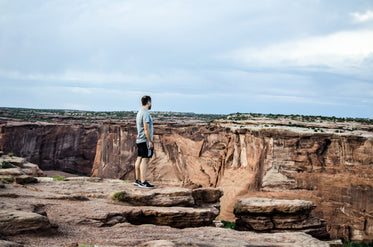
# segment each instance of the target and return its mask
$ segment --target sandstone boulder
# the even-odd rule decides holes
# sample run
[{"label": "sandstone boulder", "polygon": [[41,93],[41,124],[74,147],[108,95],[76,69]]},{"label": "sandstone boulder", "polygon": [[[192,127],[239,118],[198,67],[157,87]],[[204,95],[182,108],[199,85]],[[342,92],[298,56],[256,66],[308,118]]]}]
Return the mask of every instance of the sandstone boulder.
[{"label": "sandstone boulder", "polygon": [[27,162],[25,158],[17,157],[13,156],[3,155],[0,160],[1,162],[4,161],[8,162],[18,167],[22,167],[24,163],[25,164]]},{"label": "sandstone boulder", "polygon": [[0,240],[0,246],[3,247],[23,247],[24,245],[16,243],[17,242],[8,241],[4,240]]},{"label": "sandstone boulder", "polygon": [[302,231],[320,239],[329,239],[329,235],[326,230],[326,226],[324,221],[310,215],[311,211],[316,207],[312,202],[299,200],[277,200],[265,198],[245,198],[237,200],[234,209],[234,213],[238,218],[236,221],[236,230],[244,230],[264,232],[298,231]]},{"label": "sandstone boulder", "polygon": [[21,170],[21,169],[17,167],[17,168],[1,169],[0,170],[0,175],[7,176],[18,176],[26,174]]},{"label": "sandstone boulder", "polygon": [[275,213],[294,214],[302,213],[306,214],[311,212],[315,207],[314,203],[309,201],[297,200],[279,200],[264,198],[245,198],[241,199],[238,199],[235,205],[234,210],[235,215],[256,214],[277,214]]},{"label": "sandstone boulder", "polygon": [[47,230],[51,228],[51,225],[47,217],[41,215],[36,213],[22,211],[16,210],[5,210],[0,210],[0,235],[13,235],[18,234],[22,232],[35,231],[43,230]]},{"label": "sandstone boulder", "polygon": [[223,192],[221,189],[213,188],[201,188],[197,189],[194,189],[192,193],[193,195],[193,197],[197,205],[204,204],[211,204],[219,202],[220,198],[223,196]]},{"label": "sandstone boulder", "polygon": [[86,217],[89,220],[85,220],[80,223],[85,224],[92,224],[100,226],[112,226],[124,222],[128,222],[134,225],[150,224],[166,226],[170,226],[176,228],[185,228],[192,227],[209,226],[213,225],[213,222],[219,213],[219,210],[212,208],[202,208],[180,207],[158,207],[125,207],[120,211],[107,213],[102,215],[98,214]]},{"label": "sandstone boulder", "polygon": [[190,207],[194,205],[194,200],[190,189],[179,188],[173,187],[167,188],[162,188],[151,190],[146,190],[134,188],[119,192],[115,193],[112,197],[113,199],[118,201],[130,203],[131,205],[148,206],[163,206],[167,207],[176,206],[181,206]]},{"label": "sandstone boulder", "polygon": [[118,192],[111,196],[112,199],[119,201],[128,203],[132,205],[145,206],[161,206],[166,207],[177,206],[190,207],[197,206],[202,207],[200,206],[206,207],[213,206],[218,208],[220,198],[223,194],[222,190],[214,188],[202,188],[193,190],[184,188],[174,187],[157,188],[152,190],[144,190],[140,188],[134,187],[127,187],[126,190]]},{"label": "sandstone boulder", "polygon": [[15,182],[18,184],[23,184],[36,183],[39,181],[34,177],[33,177],[26,175],[22,175],[20,176],[16,176],[15,178]]},{"label": "sandstone boulder", "polygon": [[135,209],[130,211],[126,215],[127,220],[132,224],[146,224],[165,225],[177,228],[196,227],[205,226],[209,226],[213,225],[213,221],[219,214],[219,210],[212,208],[198,208],[176,207],[147,207],[145,208]]},{"label": "sandstone boulder", "polygon": [[40,177],[45,176],[44,172],[40,169],[38,165],[31,163],[28,162],[22,165],[22,171],[27,175],[33,176],[36,177]]}]

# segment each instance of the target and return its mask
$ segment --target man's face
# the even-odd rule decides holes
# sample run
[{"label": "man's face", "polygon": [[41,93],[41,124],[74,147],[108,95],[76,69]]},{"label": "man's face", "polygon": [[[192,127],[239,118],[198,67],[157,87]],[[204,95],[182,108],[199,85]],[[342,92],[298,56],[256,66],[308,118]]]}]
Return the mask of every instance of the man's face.
[{"label": "man's face", "polygon": [[152,107],[151,102],[152,101],[148,101],[148,103],[147,103],[149,108],[147,109],[151,110],[151,105]]}]

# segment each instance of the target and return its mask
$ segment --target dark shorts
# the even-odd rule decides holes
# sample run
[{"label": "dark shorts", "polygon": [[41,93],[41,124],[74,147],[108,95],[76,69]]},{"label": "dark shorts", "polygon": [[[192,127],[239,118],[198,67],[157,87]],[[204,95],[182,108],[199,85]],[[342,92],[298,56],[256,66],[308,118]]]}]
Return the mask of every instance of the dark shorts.
[{"label": "dark shorts", "polygon": [[140,143],[136,144],[138,149],[138,157],[147,158],[151,158],[153,155],[153,150],[148,149],[148,147],[146,142],[142,142],[144,143]]}]

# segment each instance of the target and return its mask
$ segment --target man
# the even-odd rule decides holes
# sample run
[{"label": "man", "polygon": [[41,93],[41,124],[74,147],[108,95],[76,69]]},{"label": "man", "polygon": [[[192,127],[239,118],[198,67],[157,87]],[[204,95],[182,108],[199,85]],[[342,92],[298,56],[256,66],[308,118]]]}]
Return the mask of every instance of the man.
[{"label": "man", "polygon": [[142,107],[138,113],[137,112],[136,122],[138,134],[137,137],[136,142],[138,150],[138,156],[135,165],[135,171],[136,181],[133,183],[136,185],[143,188],[154,188],[154,186],[150,184],[146,181],[146,175],[148,163],[153,154],[153,150],[154,146],[153,141],[153,122],[149,112],[151,108],[151,97],[146,95],[141,98]]}]

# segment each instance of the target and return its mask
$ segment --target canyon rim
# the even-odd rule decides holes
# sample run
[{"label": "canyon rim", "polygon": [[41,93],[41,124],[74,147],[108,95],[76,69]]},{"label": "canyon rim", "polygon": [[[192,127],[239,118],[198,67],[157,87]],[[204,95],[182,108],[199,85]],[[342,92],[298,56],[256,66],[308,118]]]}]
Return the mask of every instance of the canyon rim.
[{"label": "canyon rim", "polygon": [[[192,188],[203,187],[216,187],[224,190],[224,195],[221,199],[221,212],[218,218],[223,220],[234,221],[233,207],[238,198],[251,197],[262,197],[282,199],[299,199],[313,201],[316,207],[312,215],[326,220],[328,231],[332,238],[342,238],[347,241],[373,241],[373,128],[371,124],[326,122],[308,123],[301,121],[294,121],[290,124],[288,119],[274,120],[258,118],[244,121],[218,120],[211,122],[158,122],[155,128],[155,154],[149,165],[149,180],[168,185]],[[34,123],[5,118],[0,120],[0,150],[26,158],[44,170],[57,170],[103,178],[113,178],[133,181],[134,173],[136,126],[130,122],[107,121],[91,123],[68,123],[61,121],[52,123],[38,122]]]}]

